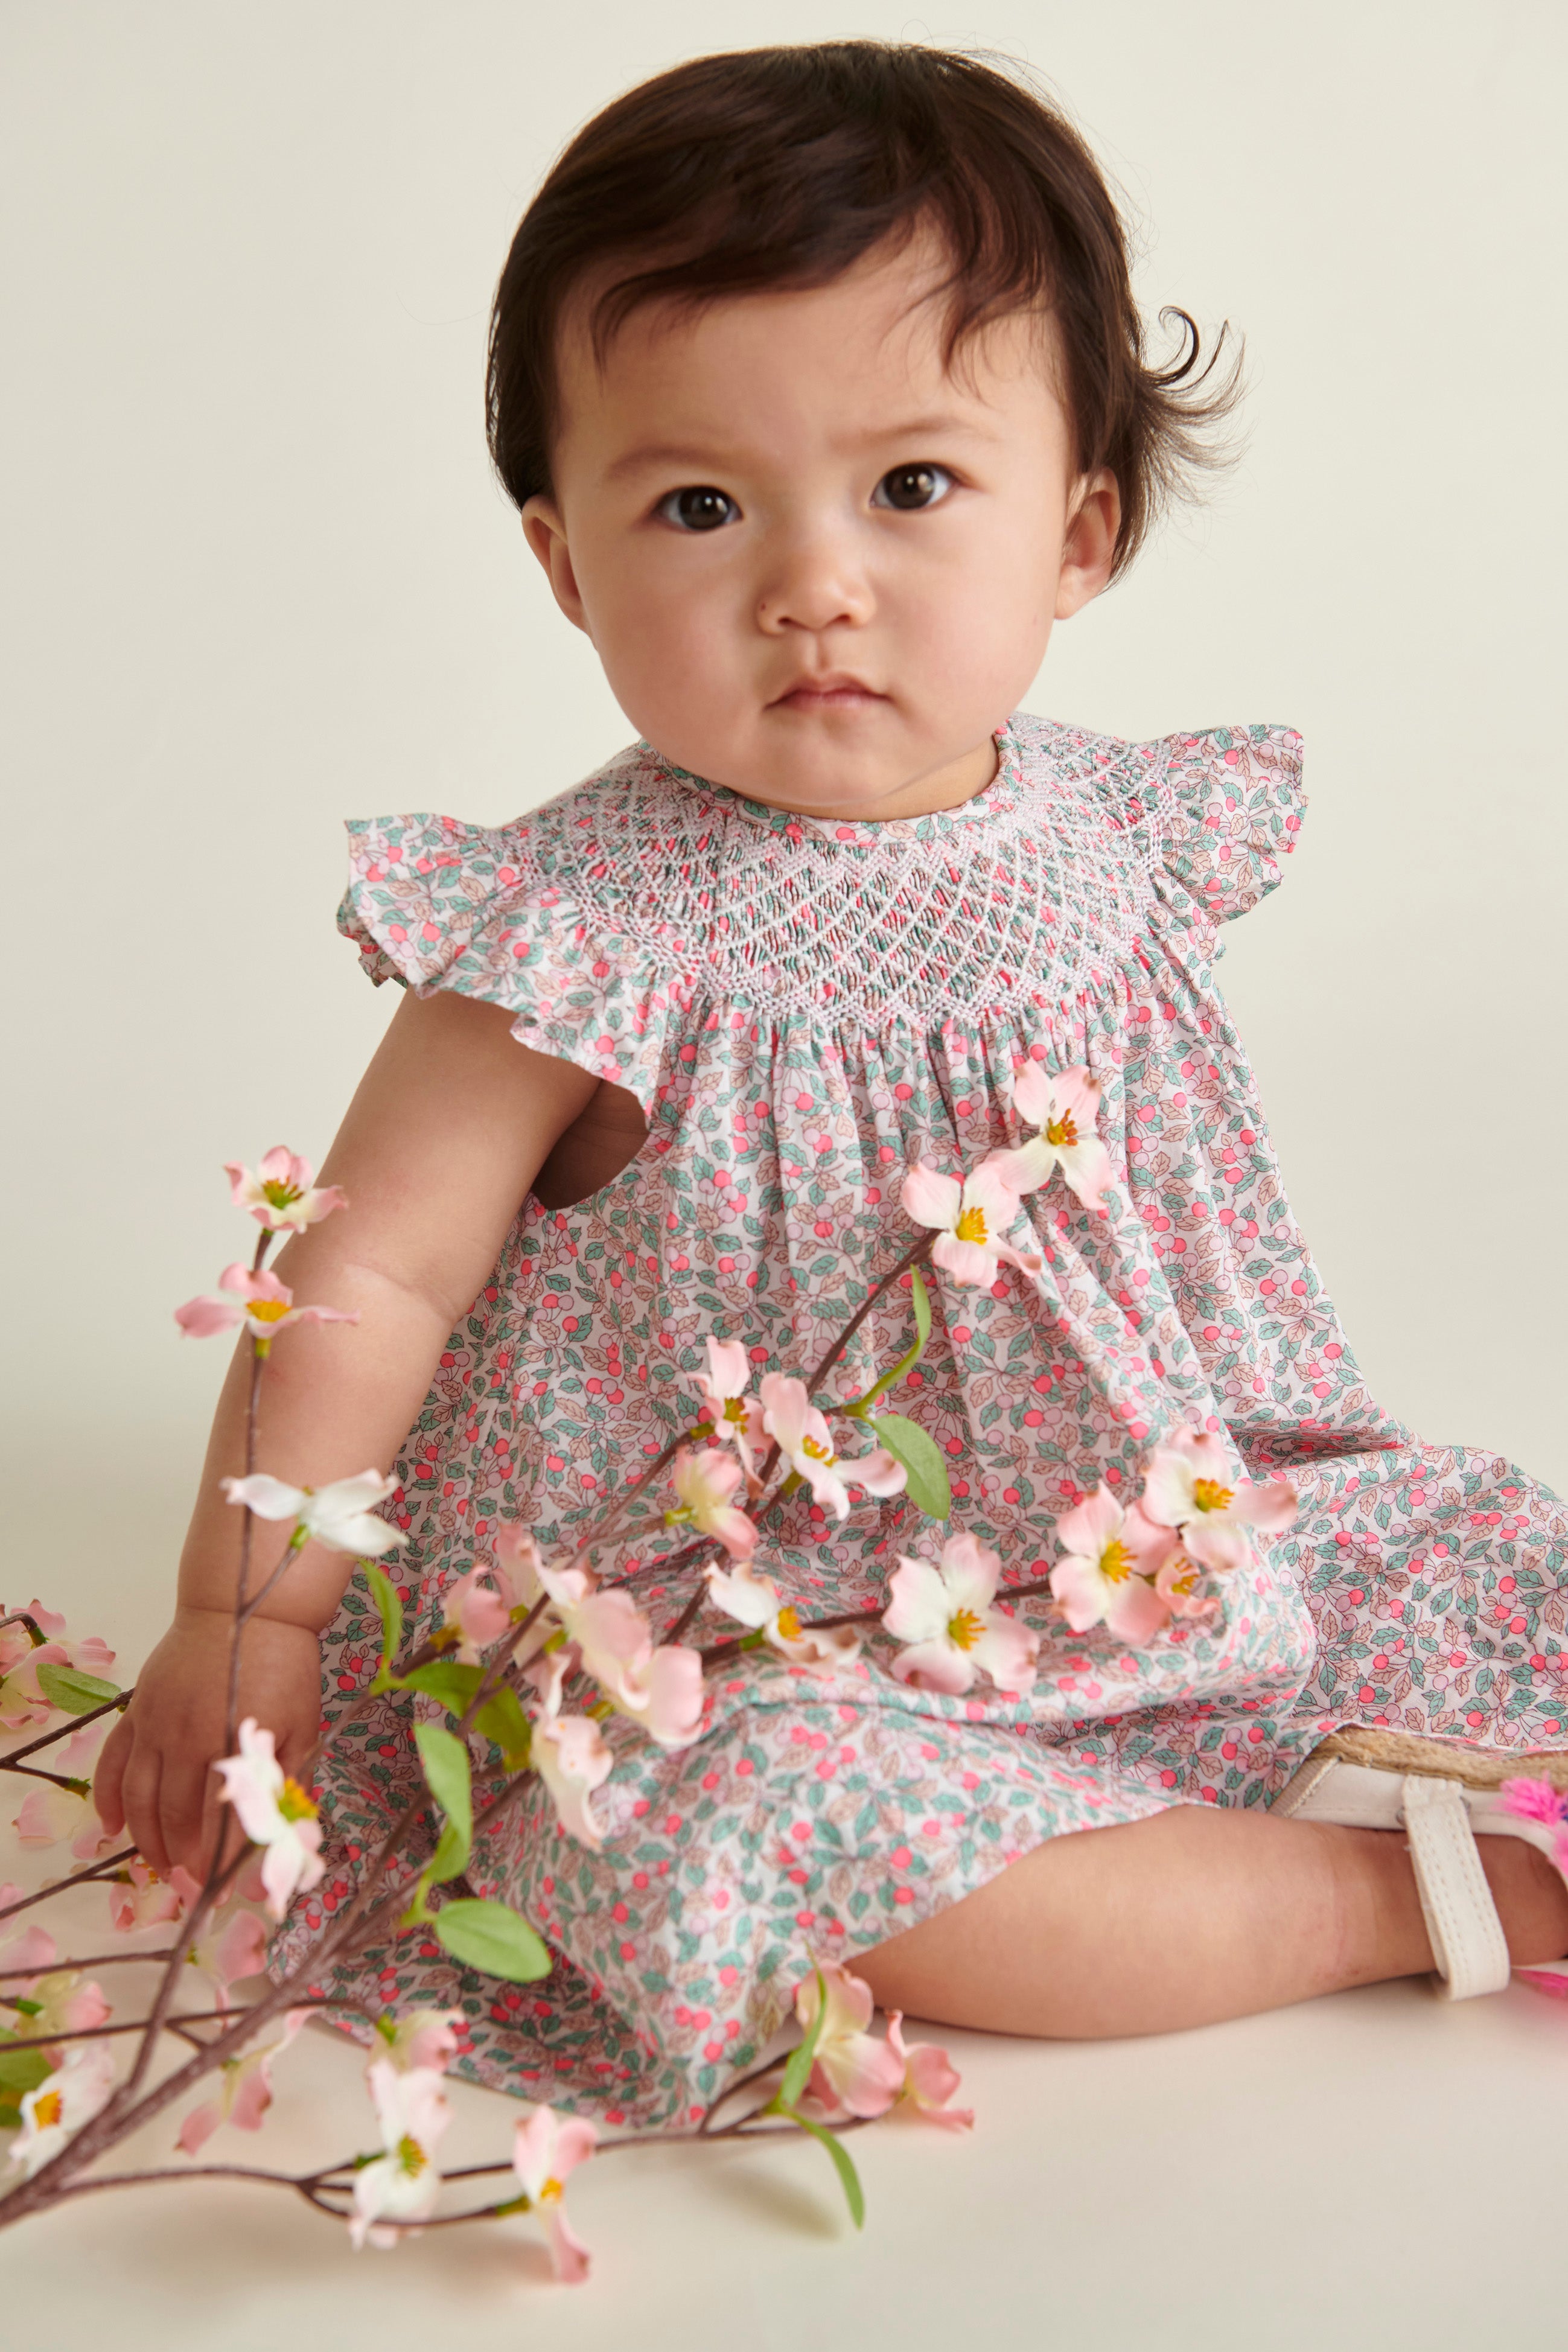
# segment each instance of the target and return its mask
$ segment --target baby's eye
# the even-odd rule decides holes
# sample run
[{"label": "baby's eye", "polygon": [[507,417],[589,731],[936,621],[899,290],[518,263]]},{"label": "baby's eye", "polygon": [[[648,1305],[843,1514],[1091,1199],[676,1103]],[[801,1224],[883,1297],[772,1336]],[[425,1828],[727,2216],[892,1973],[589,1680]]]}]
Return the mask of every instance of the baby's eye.
[{"label": "baby's eye", "polygon": [[906,512],[928,508],[941,501],[952,488],[952,478],[944,467],[922,463],[898,467],[883,476],[873,494],[872,504]]},{"label": "baby's eye", "polygon": [[710,486],[694,486],[674,490],[659,501],[656,512],[682,530],[708,532],[739,518],[740,509],[729,495]]}]

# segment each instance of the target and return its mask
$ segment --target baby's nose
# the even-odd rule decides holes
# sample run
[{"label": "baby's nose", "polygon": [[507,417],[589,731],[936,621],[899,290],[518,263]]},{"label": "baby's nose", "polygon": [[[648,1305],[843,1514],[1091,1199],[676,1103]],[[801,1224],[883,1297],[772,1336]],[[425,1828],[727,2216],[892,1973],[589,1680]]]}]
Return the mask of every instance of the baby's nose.
[{"label": "baby's nose", "polygon": [[836,536],[826,533],[795,539],[779,552],[757,599],[757,624],[765,634],[782,634],[791,629],[821,632],[837,625],[862,626],[871,618],[875,602],[870,584],[850,548]]}]

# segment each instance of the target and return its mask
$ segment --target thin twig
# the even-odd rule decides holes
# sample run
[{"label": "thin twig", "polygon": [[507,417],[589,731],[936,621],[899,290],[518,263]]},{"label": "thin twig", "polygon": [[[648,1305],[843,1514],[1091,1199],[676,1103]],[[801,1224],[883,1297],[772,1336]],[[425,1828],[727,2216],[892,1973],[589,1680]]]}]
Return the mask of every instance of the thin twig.
[{"label": "thin twig", "polygon": [[167,1958],[173,1952],[174,1947],[164,1947],[150,1952],[118,1951],[52,1962],[46,1968],[34,1967],[0,1969],[0,1981],[5,1981],[68,1969],[78,1971],[111,1965],[142,1962],[154,1962]]},{"label": "thin twig", "polygon": [[36,1778],[63,1789],[73,1794],[83,1795],[91,1785],[78,1776],[67,1776],[38,1768],[0,1758],[0,1770],[11,1771],[22,1776]]},{"label": "thin twig", "polygon": [[72,1886],[99,1881],[122,1864],[139,1858],[135,1846],[130,1846],[38,1891],[0,1908],[0,1921],[7,1918]]},{"label": "thin twig", "polygon": [[[135,2020],[26,2038],[7,2038],[1,2046],[6,2053],[27,2048],[51,2048],[61,2042],[106,2038],[146,2030],[151,2021]],[[228,2022],[246,2013],[238,2004],[205,2012],[174,2012],[161,2021],[159,2030],[169,2031],[196,2023]],[[349,2009],[374,2023],[369,2012],[350,1996],[318,1995],[303,1997],[290,2003],[292,2009],[337,2007]]]},{"label": "thin twig", "polygon": [[12,1767],[22,1759],[63,1738],[68,1738],[107,1713],[124,1710],[134,1696],[134,1686],[118,1692],[116,1696],[67,1720],[15,1749],[7,1751],[5,1761]]}]

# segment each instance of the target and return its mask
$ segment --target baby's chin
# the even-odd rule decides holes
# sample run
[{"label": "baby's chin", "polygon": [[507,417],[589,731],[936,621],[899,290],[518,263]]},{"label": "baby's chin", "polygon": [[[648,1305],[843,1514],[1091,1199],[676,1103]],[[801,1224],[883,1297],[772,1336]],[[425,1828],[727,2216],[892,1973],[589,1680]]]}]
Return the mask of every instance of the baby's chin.
[{"label": "baby's chin", "polygon": [[[681,768],[762,804],[817,819],[875,822],[959,803],[987,782],[992,762],[972,758],[976,773],[954,776],[951,793],[939,787],[933,800],[929,785],[947,770],[962,764],[970,747],[946,737],[931,740],[892,696],[799,697],[768,706],[731,728],[697,734],[688,727],[668,743],[646,728],[647,739]],[[978,740],[988,745],[991,730],[981,727]]]}]

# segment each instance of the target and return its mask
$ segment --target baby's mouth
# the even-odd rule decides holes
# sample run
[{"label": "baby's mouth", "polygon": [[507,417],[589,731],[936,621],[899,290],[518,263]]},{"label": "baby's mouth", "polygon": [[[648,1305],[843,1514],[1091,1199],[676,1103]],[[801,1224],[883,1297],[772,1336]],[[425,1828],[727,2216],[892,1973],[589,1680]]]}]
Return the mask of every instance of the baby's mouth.
[{"label": "baby's mouth", "polygon": [[839,709],[851,710],[887,701],[889,698],[858,679],[837,673],[799,679],[768,706],[774,709],[791,709],[806,714]]}]

